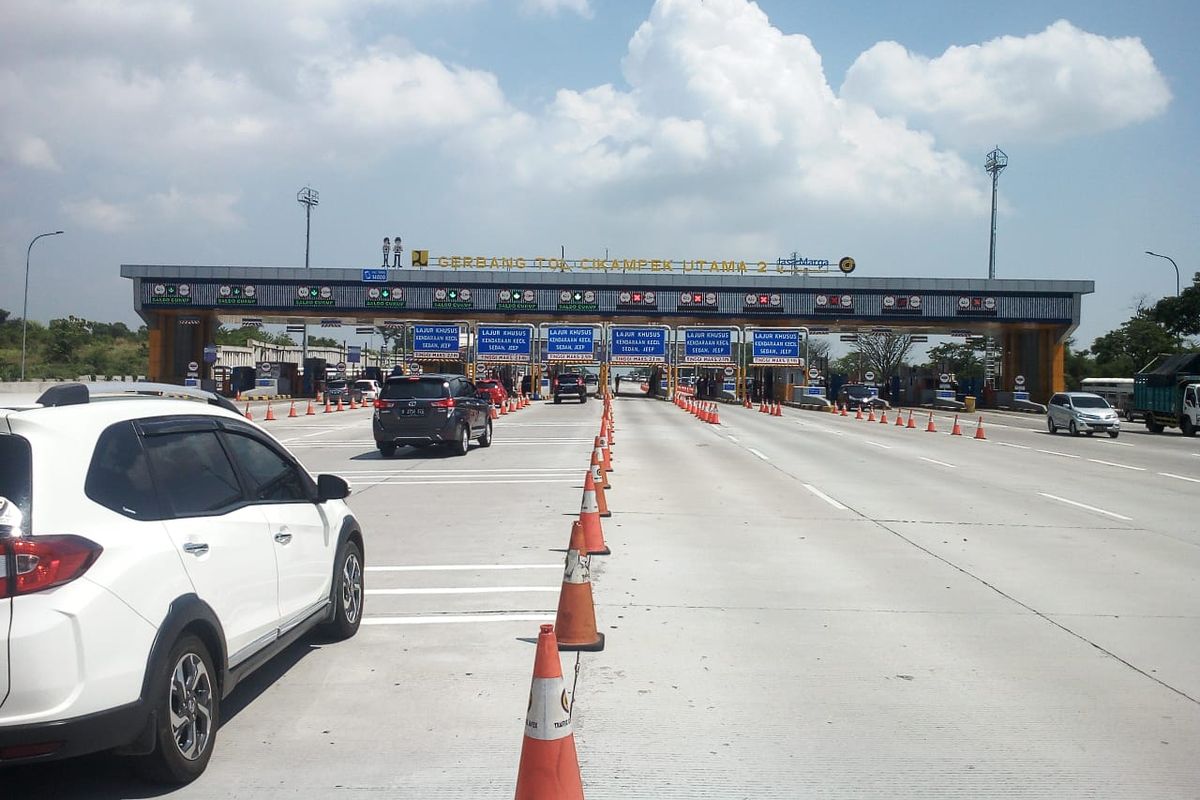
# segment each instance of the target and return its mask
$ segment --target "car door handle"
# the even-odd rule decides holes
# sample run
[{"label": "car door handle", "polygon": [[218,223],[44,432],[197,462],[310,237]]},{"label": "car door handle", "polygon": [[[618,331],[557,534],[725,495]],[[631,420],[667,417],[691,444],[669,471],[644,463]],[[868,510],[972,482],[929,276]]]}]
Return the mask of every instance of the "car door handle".
[{"label": "car door handle", "polygon": [[285,528],[281,528],[274,536],[274,540],[281,544],[288,544],[292,539],[292,534]]},{"label": "car door handle", "polygon": [[183,544],[182,549],[186,552],[198,556],[205,554],[209,551],[209,545],[206,543],[188,542]]}]

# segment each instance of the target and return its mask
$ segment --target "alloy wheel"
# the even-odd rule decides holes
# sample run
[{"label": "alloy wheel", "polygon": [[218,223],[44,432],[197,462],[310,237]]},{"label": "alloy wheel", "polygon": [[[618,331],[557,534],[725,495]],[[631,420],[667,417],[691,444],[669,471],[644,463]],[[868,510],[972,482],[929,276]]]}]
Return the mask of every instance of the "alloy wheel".
[{"label": "alloy wheel", "polygon": [[170,723],[174,741],[181,756],[190,761],[195,761],[205,753],[212,735],[213,706],[217,702],[208,670],[200,656],[192,652],[186,652],[180,658],[173,671],[170,683]]}]

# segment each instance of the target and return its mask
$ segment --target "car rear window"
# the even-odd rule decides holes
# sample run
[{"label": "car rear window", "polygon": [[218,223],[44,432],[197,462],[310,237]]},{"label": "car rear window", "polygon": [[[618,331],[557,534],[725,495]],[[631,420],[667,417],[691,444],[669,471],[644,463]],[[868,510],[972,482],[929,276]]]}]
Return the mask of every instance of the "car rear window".
[{"label": "car rear window", "polygon": [[85,483],[85,494],[96,503],[132,519],[152,520],[161,518],[159,502],[139,438],[131,422],[123,422],[108,428],[99,437]]},{"label": "car rear window", "polygon": [[22,437],[4,433],[0,438],[0,536],[14,534],[29,534],[31,530],[32,458],[30,444]]},{"label": "car rear window", "polygon": [[395,400],[420,399],[436,399],[448,397],[449,393],[448,387],[445,381],[440,379],[419,378],[402,378],[398,379],[391,379],[384,385],[381,395],[382,399]]},{"label": "car rear window", "polygon": [[354,384],[354,388],[362,390],[373,390],[374,387],[370,381],[364,381],[358,381]]},{"label": "car rear window", "polygon": [[341,389],[347,387],[347,382],[344,380],[331,380],[327,382],[327,388],[334,389]]},{"label": "car rear window", "polygon": [[482,381],[477,381],[476,386],[479,388],[483,388],[487,389],[496,388],[499,386],[499,382],[494,380],[480,380]]}]

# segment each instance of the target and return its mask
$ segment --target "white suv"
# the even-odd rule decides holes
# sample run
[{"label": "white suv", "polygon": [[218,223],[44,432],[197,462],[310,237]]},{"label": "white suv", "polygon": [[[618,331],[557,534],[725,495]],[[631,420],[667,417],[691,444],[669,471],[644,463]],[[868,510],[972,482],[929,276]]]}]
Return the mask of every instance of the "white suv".
[{"label": "white suv", "polygon": [[344,480],[331,474],[313,478],[277,440],[239,416],[227,401],[196,389],[136,384],[136,394],[179,394],[191,399],[133,395],[114,387],[65,384],[46,392],[34,407],[0,409],[0,765],[60,758],[104,750],[137,756],[147,778],[182,784],[197,777],[209,762],[220,721],[220,701],[245,676],[316,626],[333,639],[355,635],[363,608],[363,545],[361,528],[342,499],[350,492]]}]

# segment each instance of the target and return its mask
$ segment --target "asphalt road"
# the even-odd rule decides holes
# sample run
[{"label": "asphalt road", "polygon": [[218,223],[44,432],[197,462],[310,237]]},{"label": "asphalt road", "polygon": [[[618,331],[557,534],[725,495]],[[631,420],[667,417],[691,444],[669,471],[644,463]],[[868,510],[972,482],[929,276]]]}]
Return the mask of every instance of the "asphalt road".
[{"label": "asphalt road", "polygon": [[[949,436],[948,418],[936,416],[937,434],[916,430],[790,409],[780,418],[723,406],[720,425],[706,425],[667,403],[626,397],[616,401],[617,428],[606,537],[614,554],[593,560],[592,580],[606,650],[580,657],[573,723],[588,798],[1193,798],[1200,794],[1200,441],[1128,431],[1116,440],[1047,434],[1042,417],[984,414],[986,440]],[[266,423],[315,472],[338,472],[353,483],[352,505],[367,529],[367,616],[358,637],[346,643],[300,643],[231,695],[211,766],[197,783],[169,793],[139,784],[120,761],[98,757],[0,775],[0,786],[48,797],[509,798],[513,794],[538,622],[553,618],[565,547],[601,405],[540,404],[497,421],[495,444],[459,459],[421,450],[383,461],[371,446],[368,411]],[[572,682],[576,656],[563,654],[564,672]]]}]

